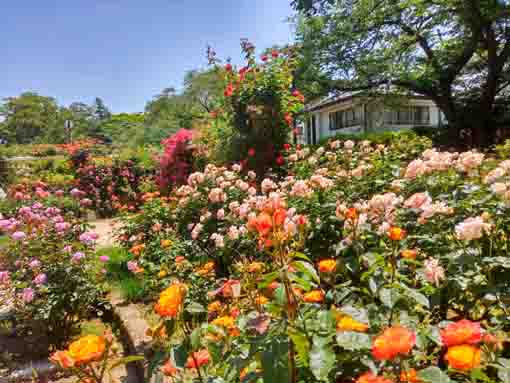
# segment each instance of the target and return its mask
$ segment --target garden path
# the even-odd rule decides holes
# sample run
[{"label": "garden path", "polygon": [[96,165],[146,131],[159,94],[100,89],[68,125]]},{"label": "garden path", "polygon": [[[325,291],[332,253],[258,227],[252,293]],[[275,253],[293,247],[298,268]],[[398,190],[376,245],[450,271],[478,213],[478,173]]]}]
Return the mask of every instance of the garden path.
[{"label": "garden path", "polygon": [[115,231],[119,228],[120,222],[116,219],[98,219],[87,222],[92,226],[91,231],[98,235],[97,246],[99,248],[111,247],[115,245]]}]

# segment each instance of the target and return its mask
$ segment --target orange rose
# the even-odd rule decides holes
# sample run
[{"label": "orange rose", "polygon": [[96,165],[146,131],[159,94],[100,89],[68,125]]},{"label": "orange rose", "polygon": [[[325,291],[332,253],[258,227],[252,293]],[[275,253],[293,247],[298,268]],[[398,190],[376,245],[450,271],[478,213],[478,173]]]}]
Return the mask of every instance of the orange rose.
[{"label": "orange rose", "polygon": [[67,369],[74,366],[75,363],[67,351],[58,351],[54,353],[50,356],[50,361],[64,369]]},{"label": "orange rose", "polygon": [[336,270],[336,260],[332,259],[327,259],[319,262],[319,266],[318,267],[320,272],[326,273],[330,273]]},{"label": "orange rose", "polygon": [[186,288],[184,284],[178,282],[173,284],[168,288],[161,293],[158,302],[155,307],[155,311],[162,317],[166,317],[175,318],[179,313],[181,309],[184,299],[186,292]]},{"label": "orange rose", "polygon": [[389,230],[388,235],[391,240],[398,241],[403,240],[406,236],[407,232],[403,229],[398,227],[391,227]]},{"label": "orange rose", "polygon": [[268,213],[262,213],[258,216],[250,219],[247,226],[249,230],[256,231],[258,232],[260,236],[267,236],[271,230],[273,225],[272,218]]},{"label": "orange rose", "polygon": [[401,256],[406,259],[416,259],[417,255],[417,250],[411,249],[406,249],[401,252]]},{"label": "orange rose", "polygon": [[215,267],[215,263],[211,261],[205,264],[195,272],[201,276],[205,276],[214,272]]},{"label": "orange rose", "polygon": [[356,220],[358,217],[358,213],[355,207],[346,210],[345,215],[346,218],[352,221]]},{"label": "orange rose", "polygon": [[178,370],[173,364],[170,359],[162,366],[161,370],[162,372],[165,376],[171,377],[175,376],[178,372]]},{"label": "orange rose", "polygon": [[373,373],[369,372],[360,376],[355,382],[356,383],[394,383],[392,380],[384,378],[385,377],[374,375]]},{"label": "orange rose", "polygon": [[421,383],[422,381],[418,378],[417,373],[415,369],[409,369],[411,370],[403,371],[401,372],[400,376],[400,380],[401,382],[414,383]]},{"label": "orange rose", "polygon": [[73,359],[76,365],[86,364],[95,361],[99,361],[102,357],[105,351],[106,347],[106,343],[104,338],[100,336],[94,335],[87,335],[70,344],[68,351],[68,355]]},{"label": "orange rose", "polygon": [[172,241],[168,239],[166,239],[161,241],[161,247],[163,248],[167,248],[171,246],[172,245]]},{"label": "orange rose", "polygon": [[324,299],[324,295],[323,291],[319,290],[313,290],[305,294],[304,295],[303,300],[308,303],[319,303],[323,301]]},{"label": "orange rose", "polygon": [[342,331],[343,331],[366,332],[368,329],[368,325],[357,321],[351,317],[346,315],[340,315],[340,316],[337,322],[337,330]]},{"label": "orange rose", "polygon": [[255,300],[255,302],[259,305],[263,305],[269,302],[269,299],[266,297],[262,295],[259,295]]},{"label": "orange rose", "polygon": [[462,320],[448,325],[440,332],[443,344],[447,347],[463,344],[475,344],[479,343],[482,339],[482,334],[480,324],[477,322],[473,322],[469,320],[464,319]]},{"label": "orange rose", "polygon": [[222,306],[222,305],[220,301],[214,301],[208,305],[208,312],[210,313],[214,312],[218,312],[221,310]]},{"label": "orange rose", "polygon": [[273,214],[274,223],[276,226],[280,226],[284,223],[287,216],[287,212],[286,210],[282,208],[277,208]]},{"label": "orange rose", "polygon": [[203,349],[193,353],[188,358],[185,367],[188,368],[198,368],[204,365],[209,363],[210,359],[210,355],[207,349]]},{"label": "orange rose", "polygon": [[444,358],[448,362],[449,366],[455,369],[460,370],[470,370],[475,368],[480,365],[481,357],[481,353],[480,349],[474,346],[470,345],[458,345],[449,348]]},{"label": "orange rose", "polygon": [[393,360],[396,356],[408,354],[414,346],[416,342],[416,334],[406,328],[398,326],[394,326],[386,329],[385,331],[374,340],[372,348],[372,354],[376,360]]}]

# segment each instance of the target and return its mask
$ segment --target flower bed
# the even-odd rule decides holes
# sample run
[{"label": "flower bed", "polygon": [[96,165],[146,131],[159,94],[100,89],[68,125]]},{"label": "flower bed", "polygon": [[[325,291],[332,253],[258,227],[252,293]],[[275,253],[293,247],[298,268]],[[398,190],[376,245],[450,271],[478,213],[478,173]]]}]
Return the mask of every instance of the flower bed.
[{"label": "flower bed", "polygon": [[243,174],[238,164],[229,169],[208,165],[204,171],[191,174],[187,185],[179,187],[168,197],[151,196],[139,214],[128,220],[121,238],[132,255],[127,266],[146,285],[156,301],[155,310],[162,322],[152,330],[157,358],[151,363],[151,373],[158,370],[179,382],[193,377],[201,381],[263,381],[396,382],[506,382],[509,365],[506,344],[510,313],[508,244],[510,191],[510,163],[475,152],[451,153],[432,150],[427,140],[400,134],[390,145],[377,145],[369,142],[331,141],[316,149],[288,148],[285,154],[289,177],[279,180],[266,178],[259,184],[254,173]]}]

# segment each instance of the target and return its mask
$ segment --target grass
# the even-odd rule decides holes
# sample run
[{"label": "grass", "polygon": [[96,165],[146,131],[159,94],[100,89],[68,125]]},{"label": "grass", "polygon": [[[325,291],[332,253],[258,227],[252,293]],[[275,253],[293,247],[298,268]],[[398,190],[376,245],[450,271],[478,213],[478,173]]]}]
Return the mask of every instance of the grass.
[{"label": "grass", "polygon": [[124,299],[131,301],[137,301],[142,299],[145,294],[145,289],[142,281],[134,276],[127,268],[127,262],[132,259],[129,254],[125,249],[118,247],[108,247],[97,250],[97,256],[108,256],[109,260],[106,264],[107,275],[111,288],[120,290],[121,293]]}]

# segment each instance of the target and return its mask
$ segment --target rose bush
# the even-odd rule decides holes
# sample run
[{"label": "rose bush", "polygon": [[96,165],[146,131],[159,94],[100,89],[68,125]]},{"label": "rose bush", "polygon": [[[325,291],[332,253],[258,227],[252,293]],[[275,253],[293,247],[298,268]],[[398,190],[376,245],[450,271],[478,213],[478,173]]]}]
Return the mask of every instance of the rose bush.
[{"label": "rose bush", "polygon": [[285,154],[289,176],[259,181],[253,172],[244,173],[240,164],[228,168],[209,165],[203,171],[190,174],[187,185],[176,188],[169,197],[152,196],[140,213],[128,221],[122,239],[132,255],[133,270],[151,286],[156,301],[159,292],[176,285],[176,295],[166,290],[156,309],[162,323],[151,330],[157,357],[150,366],[153,374],[160,363],[160,371],[178,381],[194,378],[203,382],[213,379],[224,382],[250,381],[407,382],[505,382],[510,364],[506,345],[510,313],[508,244],[510,195],[510,162],[473,151],[461,153],[441,152],[430,147],[430,141],[403,134],[389,144],[333,140],[317,148],[288,148]]},{"label": "rose bush", "polygon": [[17,319],[18,332],[40,331],[48,337],[50,345],[58,346],[62,344],[76,331],[79,323],[92,314],[100,312],[104,306],[100,267],[94,255],[94,243],[96,236],[86,230],[86,226],[73,215],[64,213],[61,209],[54,207],[46,207],[41,203],[37,202],[20,208],[15,216],[8,219],[0,220],[0,229],[8,238],[0,250],[0,283],[4,289],[10,292],[10,301]]},{"label": "rose bush", "polygon": [[241,47],[247,63],[239,69],[228,63],[221,67],[214,61],[216,68],[224,79],[225,83],[224,98],[220,100],[220,106],[212,114],[212,130],[217,130],[219,134],[216,151],[221,152],[228,162],[240,162],[246,170],[255,170],[261,178],[270,170],[277,172],[285,164],[284,147],[294,136],[294,120],[296,115],[302,111],[305,97],[293,86],[293,76],[297,63],[295,52],[290,47],[279,51],[275,50],[269,55],[262,55],[259,60],[255,53],[255,47],[246,40],[241,40]]}]

